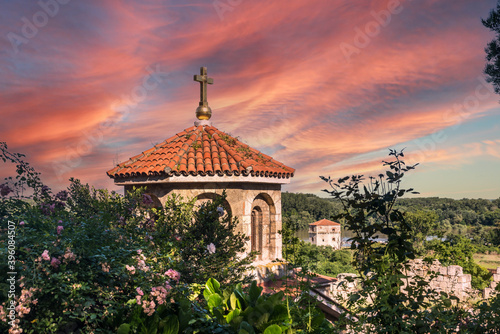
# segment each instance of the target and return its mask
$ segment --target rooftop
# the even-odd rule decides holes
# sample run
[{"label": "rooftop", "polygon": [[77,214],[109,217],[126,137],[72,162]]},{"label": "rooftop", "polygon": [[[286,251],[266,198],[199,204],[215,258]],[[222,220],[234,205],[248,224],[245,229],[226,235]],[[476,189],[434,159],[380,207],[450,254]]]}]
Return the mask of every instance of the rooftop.
[{"label": "rooftop", "polygon": [[107,172],[108,176],[115,179],[145,176],[162,176],[166,177],[179,176],[240,176],[274,178],[283,179],[293,177],[295,170],[247,145],[236,138],[225,133],[210,125],[200,125],[191,127],[166,140],[118,165]]},{"label": "rooftop", "polygon": [[316,222],[309,224],[311,226],[339,226],[340,224],[336,222],[331,221],[326,219],[323,219]]}]

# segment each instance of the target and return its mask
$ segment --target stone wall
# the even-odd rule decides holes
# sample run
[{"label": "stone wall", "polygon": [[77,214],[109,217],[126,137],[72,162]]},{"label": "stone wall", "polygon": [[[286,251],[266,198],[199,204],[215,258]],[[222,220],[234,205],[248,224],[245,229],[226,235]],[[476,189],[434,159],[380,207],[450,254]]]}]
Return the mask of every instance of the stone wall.
[{"label": "stone wall", "polygon": [[[431,264],[421,259],[417,259],[409,262],[410,270],[406,273],[410,277],[417,275],[429,281],[430,287],[439,292],[451,293],[462,300],[466,299],[474,293],[471,284],[471,274],[463,274],[463,270],[462,266],[452,265],[446,267],[441,265],[441,264],[438,260],[434,260]],[[433,278],[434,273],[438,275]]]},{"label": "stone wall", "polygon": [[500,282],[500,267],[496,267],[498,268],[493,272],[493,280],[490,284],[490,286],[484,289],[483,292],[483,298],[487,299],[491,297],[495,292],[495,290],[499,284]]},{"label": "stone wall", "polygon": [[[225,189],[227,196],[227,208],[233,216],[238,218],[239,222],[239,230],[248,236],[252,236],[252,228],[251,219],[252,209],[257,205],[263,206],[266,204],[267,220],[261,228],[263,235],[261,239],[263,240],[261,247],[262,251],[255,264],[262,264],[282,257],[282,243],[281,234],[277,233],[282,229],[281,208],[281,184],[271,183],[235,182],[201,182],[183,183],[177,182],[175,183],[166,183],[146,184],[146,192],[156,196],[164,207],[168,197],[174,194],[182,196],[185,199],[191,199],[195,197],[206,199],[221,194]],[[249,240],[246,245],[247,253],[251,250],[253,241]],[[125,184],[125,191],[130,191],[135,184]]]},{"label": "stone wall", "polygon": [[[475,293],[471,285],[471,274],[463,274],[463,267],[453,265],[445,267],[441,265],[439,261],[435,260],[430,264],[420,259],[409,262],[409,269],[407,273],[408,277],[413,277],[417,275],[425,279],[429,282],[431,288],[439,292],[451,293],[462,300],[466,299]],[[338,280],[322,288],[324,293],[333,299],[341,297],[343,300],[351,293],[358,289],[356,281],[350,282],[345,278],[350,277],[356,277],[356,274],[340,274],[337,276]],[[496,275],[496,279],[500,280],[500,267]],[[436,273],[436,277],[432,277],[432,272]]]}]

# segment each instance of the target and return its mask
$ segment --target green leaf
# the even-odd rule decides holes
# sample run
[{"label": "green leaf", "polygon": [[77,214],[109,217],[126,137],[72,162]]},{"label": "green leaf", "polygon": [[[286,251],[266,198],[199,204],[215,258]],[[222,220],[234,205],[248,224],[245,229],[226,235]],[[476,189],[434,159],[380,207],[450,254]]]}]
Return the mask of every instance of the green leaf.
[{"label": "green leaf", "polygon": [[209,308],[212,311],[213,308],[216,308],[221,306],[223,302],[222,298],[221,296],[217,294],[212,294],[207,301]]},{"label": "green leaf", "polygon": [[242,321],[239,328],[238,334],[255,334],[255,332],[253,328],[248,322],[244,321]]},{"label": "green leaf", "polygon": [[256,281],[252,281],[249,291],[250,302],[252,303],[256,303],[258,298],[259,298],[263,289],[262,287],[258,287],[256,283]]},{"label": "green leaf", "polygon": [[281,334],[282,332],[281,328],[278,325],[274,324],[268,327],[267,327],[263,333],[264,334]]},{"label": "green leaf", "polygon": [[230,305],[231,309],[235,310],[236,309],[242,309],[241,304],[235,293],[233,292],[230,297]]},{"label": "green leaf", "polygon": [[277,304],[279,305],[274,306],[271,317],[270,316],[270,321],[275,321],[280,322],[286,320],[288,317],[288,310],[286,306],[282,304]]},{"label": "green leaf", "polygon": [[[212,278],[209,278],[205,286],[209,293],[212,294],[221,294],[220,287],[220,283],[216,280]],[[205,291],[204,294],[205,296]]]},{"label": "green leaf", "polygon": [[120,325],[117,331],[117,334],[128,334],[130,331],[130,325],[125,323],[124,323]]},{"label": "green leaf", "polygon": [[233,321],[233,319],[234,319],[240,315],[240,310],[238,309],[236,309],[232,311],[226,316],[225,316],[227,323],[229,323]]},{"label": "green leaf", "polygon": [[169,315],[166,320],[164,330],[163,329],[163,334],[178,334],[179,332],[179,323],[178,318],[174,315]]}]

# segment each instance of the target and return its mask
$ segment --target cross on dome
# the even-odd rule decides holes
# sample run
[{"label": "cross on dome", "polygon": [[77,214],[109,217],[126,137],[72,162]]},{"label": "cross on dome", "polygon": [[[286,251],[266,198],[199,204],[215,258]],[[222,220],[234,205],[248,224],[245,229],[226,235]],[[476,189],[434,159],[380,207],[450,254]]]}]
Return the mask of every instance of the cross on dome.
[{"label": "cross on dome", "polygon": [[208,77],[207,71],[207,67],[200,67],[200,75],[194,75],[194,81],[200,82],[200,99],[199,106],[196,110],[196,115],[199,120],[209,120],[211,117],[211,109],[208,105],[207,98],[207,84],[213,84],[213,79]]}]

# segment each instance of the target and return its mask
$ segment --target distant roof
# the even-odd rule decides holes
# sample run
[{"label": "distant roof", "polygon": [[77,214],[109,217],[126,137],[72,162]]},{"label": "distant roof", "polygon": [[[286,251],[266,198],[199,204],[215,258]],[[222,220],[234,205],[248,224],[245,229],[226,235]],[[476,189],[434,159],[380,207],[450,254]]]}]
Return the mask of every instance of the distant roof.
[{"label": "distant roof", "polygon": [[331,221],[326,219],[323,219],[316,222],[310,224],[308,225],[317,226],[325,226],[340,225],[339,223]]},{"label": "distant roof", "polygon": [[118,165],[107,172],[108,176],[114,179],[147,176],[163,176],[167,177],[178,176],[221,176],[228,175],[285,179],[293,177],[295,170],[247,145],[227,134],[210,125],[201,125],[191,127],[166,140]]}]

